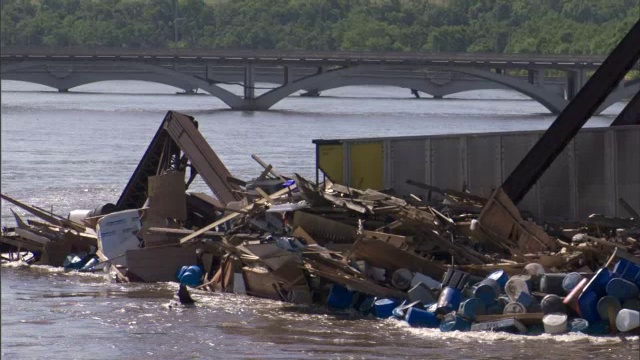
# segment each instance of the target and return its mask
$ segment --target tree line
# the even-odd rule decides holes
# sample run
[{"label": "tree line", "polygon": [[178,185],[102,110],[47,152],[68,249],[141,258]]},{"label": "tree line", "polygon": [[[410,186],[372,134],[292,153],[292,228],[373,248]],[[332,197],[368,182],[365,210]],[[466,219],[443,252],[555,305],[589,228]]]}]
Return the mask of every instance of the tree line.
[{"label": "tree line", "polygon": [[0,45],[7,46],[161,48],[258,49],[460,52],[564,54],[606,54],[615,46],[640,16],[639,0],[296,0],[2,0]]}]

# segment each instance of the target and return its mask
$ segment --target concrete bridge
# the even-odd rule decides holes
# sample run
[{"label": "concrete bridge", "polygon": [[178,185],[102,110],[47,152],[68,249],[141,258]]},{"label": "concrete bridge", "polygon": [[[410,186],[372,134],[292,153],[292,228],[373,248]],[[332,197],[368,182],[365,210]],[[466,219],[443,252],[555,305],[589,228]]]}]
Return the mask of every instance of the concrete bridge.
[{"label": "concrete bridge", "polygon": [[[487,54],[328,52],[264,50],[116,49],[87,49],[7,48],[2,50],[0,65],[1,79],[26,81],[53,87],[62,92],[84,84],[109,80],[142,80],[170,85],[191,92],[200,89],[220,99],[234,110],[266,110],[284,98],[301,90],[314,94],[329,89],[352,85],[384,85],[401,87],[429,94],[438,98],[469,90],[505,88],[520,92],[539,102],[553,113],[559,113],[587,80],[589,71],[595,70],[604,60],[602,56]],[[599,111],[640,91],[640,80],[623,83],[609,97]],[[236,84],[243,87],[243,95],[236,95],[219,84]],[[256,82],[276,84],[265,92],[256,95]],[[544,77],[545,70],[552,70],[565,76]]]}]

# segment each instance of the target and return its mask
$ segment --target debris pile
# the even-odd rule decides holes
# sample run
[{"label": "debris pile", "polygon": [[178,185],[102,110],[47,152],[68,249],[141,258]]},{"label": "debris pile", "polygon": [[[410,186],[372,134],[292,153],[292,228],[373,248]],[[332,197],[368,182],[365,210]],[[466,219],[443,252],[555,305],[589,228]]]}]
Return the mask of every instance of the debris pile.
[{"label": "debris pile", "polygon": [[[585,224],[538,224],[524,218],[502,189],[497,189],[489,199],[408,180],[410,184],[429,190],[429,196],[400,198],[389,191],[353,188],[328,181],[316,185],[297,174],[286,177],[254,155],[263,170],[254,180],[246,181],[231,176],[196,130],[197,123],[185,115],[169,112],[118,202],[92,211],[74,211],[66,218],[2,195],[1,197],[46,222],[24,220],[14,213],[17,227],[3,230],[1,243],[35,254],[31,261],[81,271],[109,270],[120,281],[173,281],[208,291],[232,292],[299,304],[317,304],[334,309],[351,309],[380,318],[398,317],[415,326],[439,328],[443,331],[463,330],[561,333],[574,330],[596,334],[637,331],[640,306],[640,222],[637,213],[626,220],[593,215]],[[186,191],[196,174],[202,175],[216,197]]]}]

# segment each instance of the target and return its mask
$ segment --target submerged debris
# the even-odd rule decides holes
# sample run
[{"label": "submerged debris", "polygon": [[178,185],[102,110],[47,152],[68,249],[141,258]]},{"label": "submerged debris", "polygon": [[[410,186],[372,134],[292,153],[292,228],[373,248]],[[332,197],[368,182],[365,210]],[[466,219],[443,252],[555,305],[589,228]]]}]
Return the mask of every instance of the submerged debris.
[{"label": "submerged debris", "polygon": [[[506,331],[521,333],[581,331],[593,334],[634,331],[639,327],[640,295],[640,222],[638,218],[616,219],[593,215],[583,224],[536,223],[526,220],[500,188],[488,199],[449,189],[442,189],[408,179],[408,183],[443,195],[439,201],[413,196],[396,198],[391,190],[356,189],[329,181],[317,185],[297,174],[286,177],[254,155],[263,169],[257,178],[247,181],[232,177],[198,132],[195,120],[185,115],[169,112],[117,203],[89,211],[73,211],[67,218],[23,203],[3,194],[3,198],[44,221],[24,220],[14,213],[17,227],[4,229],[0,241],[24,259],[24,249],[33,254],[33,262],[85,271],[101,269],[112,272],[118,281],[180,281],[179,299],[182,304],[193,303],[186,286],[212,291],[232,292],[300,304],[322,304],[334,309],[352,309],[381,318],[397,317],[415,326],[439,328],[443,331]],[[205,178],[215,197],[187,190],[198,173]],[[16,258],[3,255],[3,261]]]}]

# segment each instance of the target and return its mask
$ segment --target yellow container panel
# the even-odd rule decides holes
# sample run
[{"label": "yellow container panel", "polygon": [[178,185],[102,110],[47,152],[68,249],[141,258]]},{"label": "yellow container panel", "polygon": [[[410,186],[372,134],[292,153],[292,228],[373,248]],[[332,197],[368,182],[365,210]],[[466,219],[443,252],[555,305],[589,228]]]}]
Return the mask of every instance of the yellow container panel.
[{"label": "yellow container panel", "polygon": [[318,166],[326,176],[334,182],[341,184],[344,184],[343,171],[343,144],[323,144],[317,146],[318,158]]},{"label": "yellow container panel", "polygon": [[363,189],[369,188],[379,190],[384,187],[383,174],[383,142],[354,143],[351,145],[350,158],[351,163],[350,166],[351,171],[350,182],[351,186],[356,188]]}]

